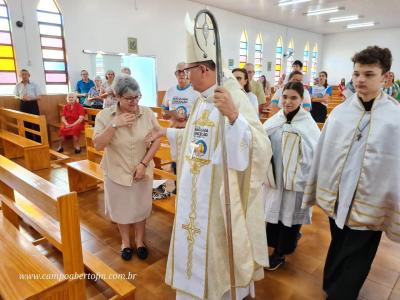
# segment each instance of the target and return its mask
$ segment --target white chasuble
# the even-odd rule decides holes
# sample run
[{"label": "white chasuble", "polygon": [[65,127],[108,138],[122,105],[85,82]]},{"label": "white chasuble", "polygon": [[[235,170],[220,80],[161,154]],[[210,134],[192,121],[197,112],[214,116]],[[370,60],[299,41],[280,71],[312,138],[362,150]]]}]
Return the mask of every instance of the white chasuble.
[{"label": "white chasuble", "polygon": [[[177,299],[229,299],[229,269],[227,256],[226,227],[225,221],[221,159],[221,154],[219,149],[218,128],[219,111],[214,107],[212,91],[206,99],[201,96],[196,102],[185,129],[168,129],[167,134],[172,152],[176,158],[178,182],[175,218],[167,264],[166,283],[177,290]],[[271,155],[266,136],[261,134],[262,130],[261,124],[246,113],[250,112],[256,118],[254,110],[235,81],[229,81],[232,85],[230,90],[233,99],[245,101],[236,121],[231,126],[226,120],[224,129],[226,135],[232,215],[236,282],[240,291],[248,295],[253,280],[260,280],[263,276],[262,266],[267,264],[265,231],[263,219],[261,187]],[[239,102],[234,103],[240,108]]]}]

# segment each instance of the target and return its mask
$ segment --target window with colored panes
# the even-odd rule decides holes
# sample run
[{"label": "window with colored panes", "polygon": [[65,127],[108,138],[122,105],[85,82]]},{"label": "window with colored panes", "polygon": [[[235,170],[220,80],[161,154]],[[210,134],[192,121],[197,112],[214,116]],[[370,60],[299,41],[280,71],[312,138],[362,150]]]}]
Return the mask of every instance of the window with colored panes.
[{"label": "window with colored panes", "polygon": [[316,43],[315,45],[312,52],[311,70],[311,77],[310,84],[311,86],[314,85],[314,79],[317,78],[317,74],[318,56],[318,47]]},{"label": "window with colored panes", "polygon": [[244,29],[243,31],[240,39],[240,52],[239,67],[243,69],[248,60],[248,38],[247,33]]},{"label": "window with colored panes", "polygon": [[275,77],[274,75],[275,80],[275,84],[277,84],[281,75],[282,69],[283,48],[283,41],[282,37],[279,37],[276,46],[276,51],[275,70]]},{"label": "window with colored panes", "polygon": [[39,3],[37,7],[37,16],[40,35],[43,63],[45,76],[46,88],[47,93],[68,93],[68,75],[66,57],[63,24],[63,18],[59,9],[55,1],[51,0],[39,0]]},{"label": "window with colored panes", "polygon": [[[309,43],[307,42],[304,49],[303,56],[303,72],[305,75],[304,79],[305,78],[309,79],[308,78],[307,76],[309,69],[309,55],[310,57]],[[304,84],[307,84],[305,81]]]},{"label": "window with colored panes", "polygon": [[255,79],[258,79],[262,74],[262,63],[263,47],[263,43],[261,33],[259,33],[256,40],[255,47],[255,76],[254,74]]},{"label": "window with colored panes", "polygon": [[6,3],[4,0],[0,0],[0,95],[9,95],[13,94],[14,88],[17,82],[16,66],[15,59],[15,55],[12,38],[8,8]]},{"label": "window with colored panes", "polygon": [[291,39],[288,45],[287,52],[289,56],[288,55],[286,66],[286,70],[287,76],[291,73],[292,69],[292,65],[295,59],[294,58],[294,43],[293,39]]}]

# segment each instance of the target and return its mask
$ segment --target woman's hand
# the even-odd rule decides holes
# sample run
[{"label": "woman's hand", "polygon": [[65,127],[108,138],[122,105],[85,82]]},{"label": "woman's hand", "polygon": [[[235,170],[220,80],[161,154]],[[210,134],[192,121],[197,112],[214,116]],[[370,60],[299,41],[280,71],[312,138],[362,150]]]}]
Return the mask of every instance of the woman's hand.
[{"label": "woman's hand", "polygon": [[233,124],[237,118],[239,114],[237,109],[234,104],[229,91],[226,89],[222,87],[218,87],[215,89],[214,98],[214,103],[217,108],[222,114],[228,118],[230,123]]},{"label": "woman's hand", "polygon": [[145,139],[145,143],[151,143],[155,141],[156,140],[161,137],[166,136],[166,128],[158,127],[160,126],[156,126],[146,135]]},{"label": "woman's hand", "polygon": [[123,113],[118,115],[112,120],[112,124],[114,124],[118,127],[120,127],[131,126],[133,123],[135,119],[135,118],[134,114],[128,113]]},{"label": "woman's hand", "polygon": [[135,168],[133,174],[133,179],[136,181],[142,180],[145,176],[146,167],[141,163],[139,163]]}]

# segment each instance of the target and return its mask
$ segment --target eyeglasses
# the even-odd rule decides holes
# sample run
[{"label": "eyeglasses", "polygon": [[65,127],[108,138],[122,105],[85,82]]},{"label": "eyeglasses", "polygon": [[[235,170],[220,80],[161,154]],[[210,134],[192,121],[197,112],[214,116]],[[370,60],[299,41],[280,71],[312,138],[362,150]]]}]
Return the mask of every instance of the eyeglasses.
[{"label": "eyeglasses", "polygon": [[184,72],[190,72],[190,70],[196,68],[200,66],[201,65],[196,65],[194,66],[188,67],[183,69]]},{"label": "eyeglasses", "polygon": [[139,101],[141,99],[142,95],[139,94],[139,95],[128,97],[126,97],[122,96],[121,98],[127,101],[131,101],[131,102],[135,101]]},{"label": "eyeglasses", "polygon": [[179,70],[175,71],[175,73],[176,77],[177,76],[181,74],[182,74],[186,75],[187,73],[187,71],[185,70]]}]

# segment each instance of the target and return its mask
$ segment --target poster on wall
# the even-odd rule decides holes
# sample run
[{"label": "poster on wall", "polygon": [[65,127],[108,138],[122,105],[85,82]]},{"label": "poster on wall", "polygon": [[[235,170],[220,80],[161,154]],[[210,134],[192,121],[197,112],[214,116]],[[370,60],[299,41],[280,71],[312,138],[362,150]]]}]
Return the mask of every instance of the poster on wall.
[{"label": "poster on wall", "polygon": [[128,37],[128,53],[130,53],[137,54],[138,52],[137,38],[132,37]]}]

